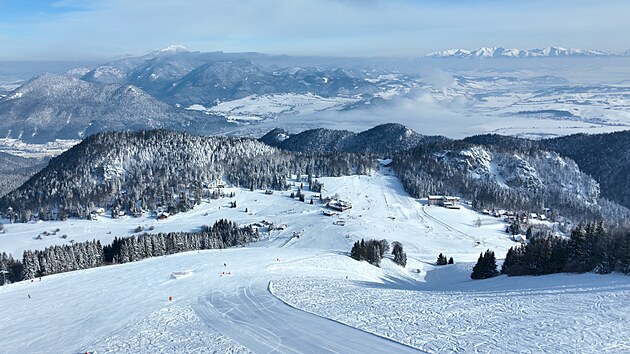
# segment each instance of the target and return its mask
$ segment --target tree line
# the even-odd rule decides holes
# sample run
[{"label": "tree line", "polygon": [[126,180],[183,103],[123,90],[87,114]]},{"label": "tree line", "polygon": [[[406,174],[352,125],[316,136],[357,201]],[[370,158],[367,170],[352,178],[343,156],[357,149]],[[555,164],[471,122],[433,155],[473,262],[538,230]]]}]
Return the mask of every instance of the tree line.
[{"label": "tree line", "polygon": [[533,238],[525,245],[509,248],[500,273],[512,276],[519,275],[541,275],[565,272],[574,273],[594,272],[600,274],[607,274],[613,272],[618,272],[630,275],[630,232],[617,230],[606,230],[601,222],[580,225],[573,229],[569,239],[557,237],[552,235],[543,235]]},{"label": "tree line", "polygon": [[[510,248],[501,267],[500,274],[511,276],[534,275],[543,275],[559,273],[580,273],[593,272],[599,274],[606,274],[617,272],[630,275],[630,230],[606,230],[601,222],[593,222],[579,225],[572,230],[569,238],[558,237],[549,233],[537,235],[529,239],[526,244]],[[499,275],[494,252],[488,250],[481,254],[473,269],[471,279],[485,279]]]},{"label": "tree line", "polygon": [[202,226],[199,232],[175,232],[152,234],[145,234],[114,239],[112,243],[104,246],[97,240],[75,243],[71,245],[59,245],[48,247],[43,250],[28,250],[23,253],[22,261],[16,260],[5,253],[0,253],[0,270],[6,270],[5,277],[0,277],[0,281],[13,282],[49,275],[77,270],[97,267],[112,264],[119,264],[138,261],[143,259],[184,252],[197,250],[225,248],[249,243],[256,237],[256,233],[250,226],[242,227],[235,223],[227,220],[218,220],[213,226]]}]

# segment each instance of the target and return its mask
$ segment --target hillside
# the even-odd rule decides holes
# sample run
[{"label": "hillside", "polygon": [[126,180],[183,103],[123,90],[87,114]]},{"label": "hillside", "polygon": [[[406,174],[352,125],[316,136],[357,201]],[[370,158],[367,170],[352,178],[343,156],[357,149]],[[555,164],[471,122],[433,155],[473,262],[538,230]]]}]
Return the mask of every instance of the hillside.
[{"label": "hillside", "polygon": [[547,149],[553,150],[576,161],[582,171],[588,174],[600,183],[602,191],[602,196],[630,208],[630,174],[630,152],[628,148],[630,141],[630,131],[623,131],[614,133],[593,135],[585,134],[574,135],[541,141],[540,146]]},{"label": "hillside", "polygon": [[2,196],[17,188],[18,187],[45,166],[46,162],[42,159],[30,158],[25,158],[16,156],[2,152],[0,152],[0,177],[0,196]]},{"label": "hillside", "polygon": [[423,144],[447,140],[446,138],[435,136],[424,136],[400,124],[394,123],[386,123],[358,133],[347,131],[324,129],[316,129],[304,131],[300,133],[292,135],[282,129],[274,129],[258,140],[269,145],[296,152],[317,153],[342,152],[363,153],[381,153],[405,150]]},{"label": "hillside", "polygon": [[268,188],[282,190],[287,188],[286,177],[292,174],[300,174],[312,176],[331,176],[350,175],[354,169],[364,174],[376,167],[376,159],[358,155],[331,154],[316,156],[290,154],[251,139],[223,137],[205,137],[169,131],[143,131],[139,132],[104,133],[91,136],[59,156],[52,159],[46,167],[18,189],[0,200],[0,209],[7,216],[9,207],[13,208],[15,220],[27,221],[36,214],[43,219],[64,219],[69,216],[87,218],[96,205],[133,214],[156,210],[159,206],[173,213],[189,210],[204,198],[213,197],[209,187],[226,182],[235,185],[253,189]]},{"label": "hillside", "polygon": [[11,138],[17,138],[29,142],[45,142],[57,139],[81,139],[97,132],[116,130],[121,131],[164,128],[181,130],[192,129],[197,130],[211,129],[215,132],[227,125],[223,120],[215,119],[211,116],[178,110],[159,101],[133,85],[115,85],[90,83],[70,76],[45,74],[31,80],[0,101],[0,116],[4,117],[0,123],[0,135]]},{"label": "hillside", "polygon": [[589,175],[600,184],[601,196],[630,208],[630,195],[627,191],[630,187],[630,178],[626,172],[630,169],[630,155],[626,149],[630,141],[630,130],[605,134],[577,134],[564,137],[534,141],[524,139],[494,135],[475,136],[464,140],[470,142],[498,146],[505,148],[514,148],[524,152],[533,149],[542,149],[554,151],[575,161],[579,167],[581,171]]},{"label": "hillside", "polygon": [[[51,161],[48,166],[15,191],[0,199],[0,208],[5,216],[11,206],[14,220],[27,221],[36,216],[41,219],[63,219],[69,216],[86,218],[97,206],[136,215],[161,208],[173,213],[190,210],[204,198],[213,197],[212,185],[226,183],[247,188],[285,190],[288,186],[286,178],[292,175],[306,176],[309,182],[320,177],[372,173],[377,165],[377,158],[390,158],[394,169],[408,192],[415,197],[439,194],[451,194],[466,197],[478,209],[503,209],[568,216],[578,221],[604,219],[612,223],[625,223],[630,215],[629,210],[601,198],[599,184],[581,171],[576,163],[555,153],[539,149],[519,149],[432,138],[427,140],[407,128],[397,125],[383,125],[359,134],[343,131],[311,130],[280,141],[278,149],[253,139],[199,136],[165,131],[147,131],[132,133],[110,133],[94,135]],[[285,136],[275,130],[276,138]],[[275,140],[268,136],[263,141]]]}]

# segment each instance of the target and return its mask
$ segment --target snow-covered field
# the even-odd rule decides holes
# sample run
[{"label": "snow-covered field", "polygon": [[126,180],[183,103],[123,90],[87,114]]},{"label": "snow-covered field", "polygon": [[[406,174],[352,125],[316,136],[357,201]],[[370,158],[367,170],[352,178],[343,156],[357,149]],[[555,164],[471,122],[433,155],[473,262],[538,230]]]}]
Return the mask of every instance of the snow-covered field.
[{"label": "snow-covered field", "polygon": [[[288,198],[289,192],[266,195],[261,191],[236,190],[237,209],[228,208],[230,198],[206,202],[193,210],[159,222],[149,218],[82,220],[6,226],[8,232],[0,235],[0,249],[19,255],[24,248],[42,248],[50,244],[96,238],[108,243],[114,236],[129,235],[137,225],[154,226],[153,232],[194,229],[224,217],[245,224],[266,220],[288,228],[263,234],[262,240],[247,247],[184,253],[131,263],[55,275],[0,287],[0,353],[152,352],[344,352],[412,352],[412,346],[423,351],[542,352],[626,352],[630,349],[627,328],[630,323],[630,278],[622,276],[560,275],[541,277],[504,277],[474,282],[467,277],[479,253],[490,247],[500,258],[513,243],[503,231],[506,226],[498,219],[478,214],[468,209],[452,210],[427,205],[407,195],[396,177],[384,170],[371,176],[323,178],[325,196],[337,194],[355,207],[337,216],[323,216],[324,207],[317,202],[304,203]],[[347,256],[353,242],[363,237],[401,241],[410,260],[404,270],[385,258],[380,269]],[[432,265],[440,252],[455,259],[455,266],[436,267]],[[40,233],[58,229],[57,235],[33,239]],[[482,226],[475,226],[478,217]]]},{"label": "snow-covered field", "polygon": [[18,139],[0,138],[0,152],[8,153],[9,154],[26,158],[44,158],[56,156],[69,149],[80,142],[79,140],[57,140],[53,142],[49,142],[44,144],[33,144],[25,143]]},{"label": "snow-covered field", "polygon": [[229,121],[254,121],[273,118],[281,115],[286,116],[290,116],[310,114],[330,110],[338,110],[342,109],[348,105],[358,102],[361,98],[351,97],[338,97],[328,98],[319,96],[311,93],[305,94],[300,94],[288,93],[286,94],[254,95],[230,101],[219,103],[218,105],[208,108],[198,104],[189,107],[186,109],[205,112],[209,114],[214,114],[226,117]]},{"label": "snow-covered field", "polygon": [[[531,59],[520,61],[464,61],[452,61],[452,67],[444,63],[431,62],[416,76],[405,77],[395,76],[397,84],[374,95],[385,100],[363,100],[353,104],[352,98],[323,98],[312,95],[280,95],[252,96],[233,101],[223,102],[208,110],[233,120],[247,120],[249,132],[263,133],[279,126],[292,132],[318,128],[343,129],[360,132],[367,127],[390,122],[401,123],[424,135],[444,135],[451,138],[461,138],[478,134],[493,133],[538,139],[580,133],[604,133],[630,129],[630,74],[626,59],[583,61],[539,61]],[[373,80],[384,82],[385,77]]]}]

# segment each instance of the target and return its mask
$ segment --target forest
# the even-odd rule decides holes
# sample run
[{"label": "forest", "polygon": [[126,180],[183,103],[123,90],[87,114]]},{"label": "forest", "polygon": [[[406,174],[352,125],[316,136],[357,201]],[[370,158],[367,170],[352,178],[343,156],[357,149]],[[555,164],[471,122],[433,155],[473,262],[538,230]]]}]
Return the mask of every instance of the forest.
[{"label": "forest", "polygon": [[0,285],[54,274],[115,264],[120,264],[138,261],[143,259],[190,251],[212,249],[219,249],[248,244],[257,237],[257,233],[250,227],[241,227],[235,223],[227,220],[218,220],[213,226],[202,226],[199,232],[175,232],[152,234],[147,233],[136,236],[121,238],[115,238],[112,243],[104,246],[97,240],[49,247],[43,250],[25,251],[21,261],[5,253],[0,253],[0,269],[5,271],[4,277],[0,279]]}]

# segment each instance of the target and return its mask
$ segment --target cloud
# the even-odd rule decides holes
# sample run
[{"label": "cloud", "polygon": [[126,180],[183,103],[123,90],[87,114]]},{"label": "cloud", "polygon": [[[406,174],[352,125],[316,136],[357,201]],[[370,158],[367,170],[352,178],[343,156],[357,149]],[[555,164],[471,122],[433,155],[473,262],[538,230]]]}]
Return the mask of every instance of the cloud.
[{"label": "cloud", "polygon": [[[372,106],[346,111],[338,111],[330,110],[307,115],[289,116],[284,116],[262,125],[260,129],[264,132],[276,127],[281,127],[293,132],[322,127],[355,131],[361,131],[377,125],[392,122],[399,123],[409,127],[419,133],[427,135],[443,135],[454,138],[461,138],[472,134],[483,133],[487,131],[488,117],[470,116],[465,112],[454,109],[452,100],[441,101],[435,98],[431,93],[421,90],[405,96],[398,96],[390,100],[380,102]],[[454,100],[459,101],[460,97]],[[458,103],[454,104],[459,108]]]}]

